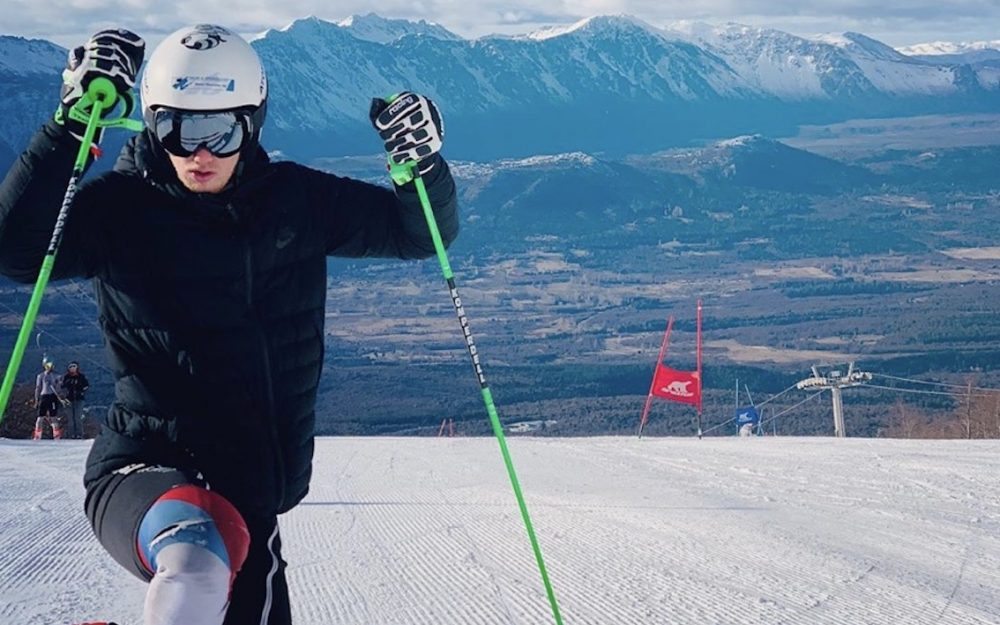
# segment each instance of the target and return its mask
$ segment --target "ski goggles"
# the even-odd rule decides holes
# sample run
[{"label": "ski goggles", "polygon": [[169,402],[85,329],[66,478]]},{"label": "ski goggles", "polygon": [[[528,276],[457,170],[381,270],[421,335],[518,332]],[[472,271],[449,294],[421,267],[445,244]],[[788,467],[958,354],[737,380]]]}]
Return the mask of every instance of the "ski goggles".
[{"label": "ski goggles", "polygon": [[249,114],[242,111],[197,112],[166,108],[161,108],[153,111],[152,122],[149,126],[158,141],[168,153],[181,157],[188,157],[203,148],[215,156],[222,158],[237,154],[251,137],[253,133],[252,122]]}]

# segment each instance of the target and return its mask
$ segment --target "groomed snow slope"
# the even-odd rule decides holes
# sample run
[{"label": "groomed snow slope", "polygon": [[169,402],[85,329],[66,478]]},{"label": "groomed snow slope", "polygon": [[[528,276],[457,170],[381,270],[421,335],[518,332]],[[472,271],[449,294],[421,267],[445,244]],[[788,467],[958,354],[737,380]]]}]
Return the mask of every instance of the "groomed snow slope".
[{"label": "groomed snow slope", "polygon": [[[594,439],[511,439],[510,443],[566,625],[778,624],[996,625],[1000,616],[1000,442],[777,438],[737,439]],[[303,505],[281,519],[296,625],[533,625],[553,622],[494,439],[325,438],[318,441],[313,490]],[[144,586],[117,567],[97,545],[82,514],[81,468],[90,443],[0,440],[0,624],[49,625],[100,618],[138,625]]]}]

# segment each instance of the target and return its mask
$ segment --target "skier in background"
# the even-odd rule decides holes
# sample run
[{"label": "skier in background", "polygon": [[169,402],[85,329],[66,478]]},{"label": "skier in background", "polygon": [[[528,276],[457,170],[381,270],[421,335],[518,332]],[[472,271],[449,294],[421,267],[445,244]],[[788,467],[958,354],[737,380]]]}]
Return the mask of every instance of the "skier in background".
[{"label": "skier in background", "polygon": [[33,440],[41,440],[46,426],[51,426],[53,439],[58,440],[62,438],[63,433],[62,422],[58,415],[60,402],[64,402],[65,398],[61,397],[58,392],[61,380],[60,376],[54,372],[54,363],[46,357],[43,361],[43,371],[36,376],[36,382],[34,398],[34,403],[38,410],[38,414],[33,434]]},{"label": "skier in background", "polygon": [[[387,189],[287,162],[271,163],[259,142],[268,104],[268,80],[255,50],[235,33],[220,26],[200,25],[173,32],[151,53],[142,78],[141,99],[146,131],[130,139],[113,170],[80,187],[68,217],[52,277],[92,276],[115,379],[115,399],[87,460],[85,508],[98,540],[121,565],[149,583],[144,606],[145,625],[288,625],[291,620],[277,517],[304,499],[310,482],[317,388],[323,361],[327,256],[426,258],[436,253],[413,182]],[[27,283],[37,275],[84,130],[68,114],[95,77],[108,77],[122,94],[131,89],[145,52],[143,39],[126,30],[107,30],[72,51],[63,78],[60,113],[37,132],[0,187],[0,272]],[[423,96],[405,91],[390,105],[376,99],[369,114],[393,162],[417,162],[446,245],[458,231],[456,192],[448,166],[439,153],[444,129],[437,107]]]},{"label": "skier in background", "polygon": [[73,361],[67,365],[67,372],[62,376],[61,386],[64,390],[69,409],[68,422],[68,434],[71,439],[83,439],[83,429],[82,425],[83,407],[86,392],[89,388],[89,383],[86,377],[80,370],[79,362]]}]

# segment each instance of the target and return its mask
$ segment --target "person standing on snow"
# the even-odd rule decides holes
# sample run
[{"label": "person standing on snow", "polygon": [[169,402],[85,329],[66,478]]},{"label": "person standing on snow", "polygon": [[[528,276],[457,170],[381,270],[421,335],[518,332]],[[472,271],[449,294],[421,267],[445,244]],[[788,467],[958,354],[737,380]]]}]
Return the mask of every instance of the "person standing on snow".
[{"label": "person standing on snow", "polygon": [[[92,276],[115,379],[115,400],[87,459],[85,508],[98,540],[119,563],[149,583],[144,609],[145,625],[288,625],[291,620],[277,518],[305,498],[310,481],[317,387],[323,362],[327,256],[425,259],[436,254],[413,182],[387,189],[287,162],[271,163],[259,142],[268,104],[268,80],[255,50],[237,34],[221,26],[197,25],[168,35],[149,57],[140,89],[145,131],[130,139],[113,169],[78,189],[51,277]],[[108,77],[122,94],[132,86],[145,51],[143,39],[123,29],[100,32],[71,53],[61,98],[62,114],[42,127],[0,187],[0,272],[30,283],[40,266],[84,129],[66,114],[96,77]],[[370,117],[394,163],[417,161],[446,245],[458,232],[456,191],[448,166],[440,154],[443,128],[439,112],[429,99],[406,91],[389,106],[374,101]]]},{"label": "person standing on snow", "polygon": [[60,402],[66,401],[58,392],[61,378],[54,370],[54,363],[46,358],[43,362],[43,371],[36,376],[36,383],[34,401],[38,413],[33,434],[33,440],[40,440],[47,425],[52,429],[53,439],[58,440],[62,438],[63,432],[62,423],[58,414]]},{"label": "person standing on snow", "polygon": [[86,392],[89,388],[89,383],[86,377],[80,370],[78,362],[74,361],[68,364],[66,373],[62,376],[61,385],[65,392],[69,410],[68,429],[69,438],[78,439],[83,438],[82,418],[83,414],[83,404]]}]

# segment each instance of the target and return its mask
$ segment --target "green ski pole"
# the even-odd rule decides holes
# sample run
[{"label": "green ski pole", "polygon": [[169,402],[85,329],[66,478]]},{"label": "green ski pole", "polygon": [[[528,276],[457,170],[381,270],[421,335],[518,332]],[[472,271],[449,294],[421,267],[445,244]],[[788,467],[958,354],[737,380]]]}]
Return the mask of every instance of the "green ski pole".
[{"label": "green ski pole", "polygon": [[[114,84],[108,79],[99,77],[90,82],[87,92],[69,112],[71,118],[86,124],[86,129],[78,151],[74,166],[44,259],[30,299],[28,307],[0,388],[0,424],[2,424],[17,375],[39,311],[43,295],[53,268],[65,225],[78,183],[84,172],[94,135],[98,127],[123,127],[134,131],[142,129],[142,123],[127,118],[132,108],[131,96],[126,96],[126,104],[121,116],[102,119],[102,111],[113,109],[119,97]],[[84,112],[89,107],[90,113]]]},{"label": "green ski pole", "polygon": [[[443,275],[447,283],[454,306],[481,390],[481,394],[495,435],[497,439],[503,459],[535,557],[556,624],[562,625],[561,615],[522,491],[508,448],[502,427],[482,365],[456,285],[455,280],[424,183],[417,169],[417,163],[413,161],[397,165],[390,158],[388,162],[390,175],[396,184],[402,185],[412,181],[415,185]],[[392,97],[385,102],[391,103]]]}]

